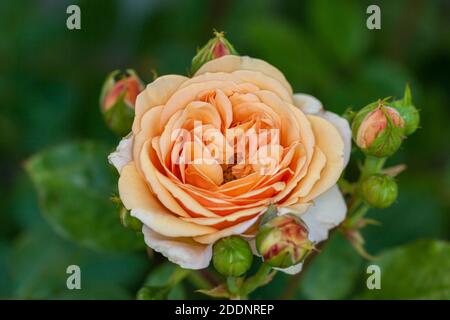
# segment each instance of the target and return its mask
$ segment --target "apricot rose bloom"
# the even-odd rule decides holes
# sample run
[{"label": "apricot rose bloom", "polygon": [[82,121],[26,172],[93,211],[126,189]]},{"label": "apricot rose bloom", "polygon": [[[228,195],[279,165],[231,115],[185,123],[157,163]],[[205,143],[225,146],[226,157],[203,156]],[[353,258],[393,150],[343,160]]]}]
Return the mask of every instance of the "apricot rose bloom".
[{"label": "apricot rose bloom", "polygon": [[[336,183],[349,157],[351,133],[347,121],[332,113],[324,111],[319,100],[305,94],[293,94],[291,86],[279,70],[262,60],[231,55],[226,55],[203,65],[192,78],[176,75],[168,75],[157,78],[137,97],[132,131],[109,157],[120,173],[118,185],[120,197],[125,207],[143,223],[143,232],[146,244],[183,268],[196,269],[206,268],[210,264],[213,243],[223,237],[237,234],[253,242],[261,214],[273,203],[278,209],[280,214],[290,212],[297,214],[307,224],[310,240],[316,243],[327,239],[329,230],[339,224],[345,218],[346,206]],[[257,142],[252,152],[249,132],[253,132]],[[236,140],[241,150],[237,151]]]}]

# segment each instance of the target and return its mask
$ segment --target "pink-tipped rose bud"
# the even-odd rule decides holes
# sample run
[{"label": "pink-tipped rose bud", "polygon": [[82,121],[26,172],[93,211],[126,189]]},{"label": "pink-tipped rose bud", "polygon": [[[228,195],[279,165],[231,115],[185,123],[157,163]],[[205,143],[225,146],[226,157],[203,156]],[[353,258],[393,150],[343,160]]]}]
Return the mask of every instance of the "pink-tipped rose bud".
[{"label": "pink-tipped rose bud", "polygon": [[274,267],[286,268],[299,263],[304,260],[314,247],[313,243],[308,238],[308,229],[301,219],[292,214],[286,214],[274,217],[262,225],[256,237],[256,247],[259,253],[263,258],[264,262]]},{"label": "pink-tipped rose bud", "polygon": [[195,56],[192,61],[191,72],[194,74],[202,65],[211,60],[219,58],[226,55],[237,55],[237,52],[229,41],[224,37],[224,32],[220,32],[214,31],[214,37],[208,41],[206,45],[199,50]]},{"label": "pink-tipped rose bud", "polygon": [[397,151],[402,142],[404,134],[404,121],[398,111],[391,107],[385,106],[381,100],[375,104],[371,104],[361,110],[355,117],[352,128],[354,140],[360,149],[364,152],[369,155],[377,157],[386,157],[391,155]]},{"label": "pink-tipped rose bud", "polygon": [[107,78],[103,86],[100,98],[100,107],[105,120],[108,126],[116,133],[121,136],[126,135],[131,129],[132,122],[134,117],[134,108],[137,96],[144,89],[144,85],[138,76],[135,71],[129,69],[124,74],[118,70],[112,72]]}]

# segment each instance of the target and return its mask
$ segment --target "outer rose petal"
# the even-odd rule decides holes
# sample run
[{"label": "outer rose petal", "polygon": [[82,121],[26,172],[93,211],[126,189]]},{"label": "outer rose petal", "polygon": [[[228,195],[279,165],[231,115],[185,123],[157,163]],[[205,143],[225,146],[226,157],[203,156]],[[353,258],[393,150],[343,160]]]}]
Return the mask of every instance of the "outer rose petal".
[{"label": "outer rose petal", "polygon": [[347,120],[334,113],[324,110],[321,102],[316,98],[310,95],[301,93],[298,93],[293,95],[294,104],[307,114],[317,115],[326,119],[332,123],[336,128],[339,132],[344,142],[344,167],[347,165],[350,158],[351,148],[351,131],[350,126]]},{"label": "outer rose petal", "polygon": [[345,219],[347,208],[343,197],[337,185],[335,185],[326,192],[314,200],[314,204],[311,205],[305,213],[300,216],[301,218],[306,224],[309,230],[309,239],[312,241],[317,243],[327,239],[328,237],[329,230],[340,224]]},{"label": "outer rose petal", "polygon": [[131,133],[121,140],[118,146],[115,151],[111,153],[108,157],[108,162],[114,166],[118,170],[119,174],[125,166],[132,160],[132,153],[133,141],[134,137]]},{"label": "outer rose petal", "polygon": [[344,167],[347,165],[350,159],[351,149],[351,145],[352,137],[350,125],[346,119],[334,113],[329,111],[325,111],[325,112],[319,115],[324,118],[331,122],[336,128],[339,132],[344,142]]},{"label": "outer rose petal", "polygon": [[139,94],[136,100],[135,109],[135,118],[133,123],[132,130],[135,134],[140,131],[140,124],[141,118],[145,112],[151,108],[156,106],[165,104],[170,97],[178,88],[182,83],[190,78],[178,75],[166,75],[158,78],[147,86],[144,91]]},{"label": "outer rose petal", "polygon": [[344,145],[336,128],[328,121],[320,117],[312,115],[307,115],[308,118],[312,126],[316,140],[316,144],[325,155],[326,157],[326,163],[324,168],[320,174],[320,178],[314,185],[308,194],[301,201],[307,202],[313,200],[327,190],[336,183],[340,176],[344,167],[343,164],[343,153]]},{"label": "outer rose petal", "polygon": [[197,243],[191,240],[176,238],[169,238],[163,236],[144,225],[142,230],[146,244],[153,249],[168,258],[172,262],[179,265],[183,268],[188,269],[203,269],[208,267],[212,256],[212,245],[205,245]]},{"label": "outer rose petal", "polygon": [[257,71],[275,79],[282,84],[289,93],[292,94],[292,89],[290,85],[287,81],[283,74],[276,68],[268,63],[262,60],[245,56],[226,55],[217,59],[212,60],[206,63],[196,72],[195,76],[197,76],[209,72],[213,73],[218,72],[222,72],[231,73],[238,70],[244,70]]},{"label": "outer rose petal", "polygon": [[162,206],[150,192],[148,187],[136,169],[134,163],[131,163],[124,167],[120,176],[118,185],[120,197],[125,207],[131,211],[131,215],[139,219],[146,225],[150,227],[155,231],[169,237],[179,237],[198,236],[208,234],[217,231],[216,229],[187,222],[178,218],[168,211],[168,209]]}]

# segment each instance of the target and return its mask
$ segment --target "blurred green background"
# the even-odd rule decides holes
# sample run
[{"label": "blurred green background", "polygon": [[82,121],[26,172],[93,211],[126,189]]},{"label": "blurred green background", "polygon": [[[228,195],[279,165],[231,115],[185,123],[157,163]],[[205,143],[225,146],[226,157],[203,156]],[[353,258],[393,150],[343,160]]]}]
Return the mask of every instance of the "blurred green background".
[{"label": "blurred green background", "polygon": [[[0,298],[78,298],[131,299],[144,282],[157,284],[166,280],[173,267],[150,257],[139,245],[132,250],[98,250],[86,240],[83,246],[52,226],[42,216],[35,188],[24,168],[25,161],[40,150],[76,140],[102,140],[106,145],[104,155],[119,141],[104,125],[97,105],[100,88],[107,73],[114,69],[134,68],[146,82],[152,81],[152,69],[159,74],[186,73],[196,49],[210,38],[212,29],[224,30],[239,53],[264,59],[282,70],[296,92],[307,92],[319,98],[328,109],[341,113],[349,106],[359,108],[372,101],[389,96],[402,97],[405,82],[411,83],[415,104],[421,109],[421,128],[405,142],[398,153],[388,164],[408,163],[408,170],[399,176],[400,195],[396,204],[387,210],[371,211],[371,217],[382,222],[382,227],[372,226],[364,230],[368,251],[381,256],[380,265],[387,270],[382,282],[383,290],[372,292],[365,289],[365,261],[336,233],[300,278],[299,285],[291,286],[289,276],[279,275],[272,284],[255,292],[254,298],[336,299],[347,298],[450,298],[450,251],[447,241],[450,235],[450,65],[450,1],[325,1],[274,1],[265,0],[179,1],[167,0],[65,1],[47,0],[43,1],[1,1],[0,6],[0,177]],[[107,164],[100,150],[99,155],[90,160],[99,162],[102,169],[91,168],[81,186],[101,189]],[[75,188],[65,195],[65,203],[52,203],[50,210],[57,214],[61,205],[72,208],[72,219],[83,218],[83,207],[76,202],[79,190]],[[80,265],[82,272],[82,290],[69,291],[66,287],[66,267],[71,264]],[[69,31],[66,27],[66,8],[70,3],[81,6],[81,30]],[[381,8],[382,30],[366,29],[366,7],[377,3]],[[191,293],[197,282],[193,279],[177,287],[171,294],[172,298],[200,298]],[[64,188],[64,179],[75,178],[61,169],[57,186]],[[121,228],[118,216],[114,215],[113,221],[104,228]],[[63,160],[76,166],[76,160],[67,155]],[[118,230],[114,240],[130,230]],[[47,160],[35,166],[51,166],[51,161]],[[107,210],[111,207],[106,202],[100,210]]]}]

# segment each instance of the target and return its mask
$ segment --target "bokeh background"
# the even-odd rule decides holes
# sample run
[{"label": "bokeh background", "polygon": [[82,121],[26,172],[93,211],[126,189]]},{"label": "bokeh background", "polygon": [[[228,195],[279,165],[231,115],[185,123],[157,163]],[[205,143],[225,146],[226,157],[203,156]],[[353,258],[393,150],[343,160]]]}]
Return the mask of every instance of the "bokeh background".
[{"label": "bokeh background", "polygon": [[[98,104],[99,91],[106,74],[115,69],[133,68],[149,83],[154,74],[186,73],[196,49],[209,39],[213,28],[225,31],[239,53],[264,59],[283,71],[296,92],[306,92],[317,96],[329,110],[341,113],[349,106],[357,108],[377,99],[389,96],[401,97],[406,82],[411,84],[414,102],[421,110],[421,129],[408,139],[388,164],[408,163],[408,170],[399,176],[400,195],[396,204],[387,210],[371,211],[370,216],[383,224],[367,227],[364,232],[369,253],[383,256],[382,263],[387,269],[381,292],[373,293],[364,290],[367,264],[340,235],[335,234],[293,286],[288,276],[279,275],[272,284],[255,292],[254,298],[328,299],[361,298],[450,298],[450,253],[447,242],[450,231],[450,1],[441,0],[381,1],[302,1],[250,0],[192,1],[157,0],[75,1],[46,0],[42,1],[1,1],[0,6],[0,255],[0,297],[8,299],[84,298],[117,299],[133,298],[143,283],[162,284],[169,276],[173,266],[162,263],[158,256],[152,258],[142,249],[131,252],[93,250],[68,239],[44,218],[35,187],[23,166],[31,156],[44,149],[76,140],[102,140],[111,150],[118,140],[103,123]],[[77,263],[82,268],[82,290],[69,291],[66,287],[66,266]],[[66,27],[66,8],[70,3],[81,6],[81,30],[69,31]],[[382,30],[366,29],[366,9],[371,3],[381,6]],[[199,280],[191,279],[176,287],[170,298],[201,298],[192,292]],[[409,255],[407,262],[389,264],[394,255]],[[72,198],[73,214],[77,216],[76,193],[66,193]],[[416,286],[409,281],[418,277],[427,278]],[[438,239],[444,242],[432,243],[419,239]],[[422,258],[421,250],[427,250],[426,259]],[[397,248],[409,248],[406,253]]]}]

